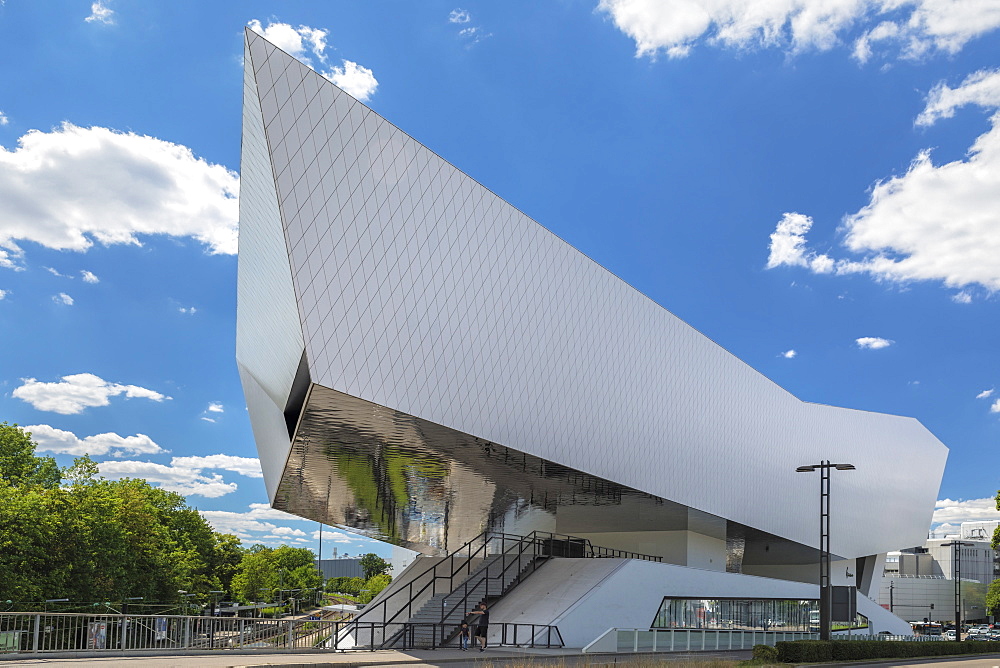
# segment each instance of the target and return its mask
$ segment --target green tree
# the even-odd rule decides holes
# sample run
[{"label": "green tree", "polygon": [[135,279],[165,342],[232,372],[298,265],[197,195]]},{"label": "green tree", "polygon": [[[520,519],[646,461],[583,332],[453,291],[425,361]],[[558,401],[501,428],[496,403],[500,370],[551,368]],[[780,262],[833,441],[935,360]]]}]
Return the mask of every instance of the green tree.
[{"label": "green tree", "polygon": [[985,599],[985,605],[987,610],[987,614],[992,615],[1000,615],[1000,579],[995,579],[990,583]]},{"label": "green tree", "polygon": [[279,585],[278,570],[273,558],[272,551],[268,548],[255,545],[252,549],[244,554],[231,581],[231,592],[236,599],[243,603],[249,603],[261,600],[268,590],[275,590]]},{"label": "green tree", "polygon": [[363,556],[360,561],[360,565],[363,570],[365,579],[369,580],[376,575],[385,574],[392,569],[392,565],[374,553],[368,553]]},{"label": "green tree", "polygon": [[176,602],[178,588],[200,593],[226,586],[243,554],[237,538],[215,533],[205,519],[178,494],[154,487],[140,478],[111,481],[100,478],[98,466],[87,456],[76,459],[72,465],[61,472],[52,458],[35,456],[31,436],[15,425],[0,422],[0,600],[37,601],[49,598],[69,598],[74,601],[117,601],[136,595],[151,600]]},{"label": "green tree", "polygon": [[5,421],[0,423],[0,480],[16,486],[29,486],[36,485],[46,488],[53,488],[58,486],[63,476],[53,457],[35,457],[35,444],[30,440],[30,435],[16,424],[9,424]]},{"label": "green tree", "polygon": [[377,574],[365,581],[363,589],[365,590],[359,597],[360,603],[369,603],[383,590],[390,584],[392,577],[385,573]]},{"label": "green tree", "polygon": [[[992,541],[992,548],[995,550],[1000,549],[1000,525],[995,530]],[[1000,510],[1000,490],[998,490],[995,500],[997,510]]]},{"label": "green tree", "polygon": [[218,579],[220,584],[219,590],[231,591],[231,582],[246,551],[241,545],[241,541],[237,536],[230,534],[213,533],[214,545],[212,550],[211,567],[212,571]]},{"label": "green tree", "polygon": [[334,577],[327,580],[326,589],[328,592],[345,593],[351,593],[346,591],[347,584],[350,578],[344,577]]}]

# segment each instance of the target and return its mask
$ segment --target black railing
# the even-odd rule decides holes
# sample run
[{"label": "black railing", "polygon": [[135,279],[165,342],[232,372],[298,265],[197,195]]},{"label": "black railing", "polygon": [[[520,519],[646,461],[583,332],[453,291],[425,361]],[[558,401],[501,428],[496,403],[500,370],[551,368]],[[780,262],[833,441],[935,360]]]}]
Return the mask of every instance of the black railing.
[{"label": "black railing", "polygon": [[[518,623],[503,623],[501,631],[501,645],[509,645],[521,647],[528,647],[561,648],[565,646],[557,625],[541,625]],[[540,635],[544,635],[545,643],[541,643]]]},{"label": "black railing", "polygon": [[[470,603],[477,605],[489,599],[490,579],[499,580],[503,595],[537,569],[540,559],[551,557],[627,558],[661,562],[663,557],[593,546],[590,540],[569,535],[535,531],[526,536],[496,532],[484,532],[464,544],[440,562],[411,578],[407,585],[392,592],[373,606],[369,604],[360,616],[367,619],[350,622],[340,633],[351,634],[352,628],[366,628],[372,624],[379,624],[384,635],[393,623],[397,631],[383,636],[382,645],[401,643],[404,633],[414,633],[413,629],[405,626],[414,614],[415,601],[425,596],[429,600],[439,593],[456,594],[455,578],[463,576],[462,596],[459,600],[451,599],[452,614]],[[445,602],[450,596],[442,602],[441,617],[430,625],[435,625],[435,638],[438,645],[443,645],[454,636],[461,619],[452,624],[450,630]],[[483,578],[479,583],[469,586],[469,581],[474,572],[483,569]],[[507,585],[502,584],[512,568],[516,568],[515,575]],[[491,556],[499,556],[499,567],[494,567],[490,560]],[[390,602],[401,604],[395,612],[390,613]],[[484,585],[481,598],[475,599],[480,585]],[[483,559],[482,564],[473,565],[477,559]],[[504,556],[517,556],[509,561]],[[426,579],[422,585],[415,584]],[[447,580],[447,585],[438,582]]]},{"label": "black railing", "polygon": [[[391,640],[395,649],[403,650],[420,649],[433,649],[457,647],[459,643],[456,635],[442,640],[450,624],[413,622],[382,624],[375,622],[358,622],[355,636],[350,638],[342,633],[331,638],[324,648],[337,650],[360,649],[374,652]],[[500,641],[492,646],[510,646],[540,648],[564,648],[564,642],[557,626],[525,623],[492,623],[490,629],[500,627]],[[358,644],[359,636],[362,642]]]}]

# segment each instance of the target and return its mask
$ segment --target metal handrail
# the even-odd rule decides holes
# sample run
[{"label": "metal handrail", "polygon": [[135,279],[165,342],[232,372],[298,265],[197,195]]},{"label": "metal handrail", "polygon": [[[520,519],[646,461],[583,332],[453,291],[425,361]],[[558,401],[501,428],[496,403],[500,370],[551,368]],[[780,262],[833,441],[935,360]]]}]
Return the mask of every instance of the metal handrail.
[{"label": "metal handrail", "polygon": [[[391,593],[378,603],[381,608],[383,625],[395,622],[405,611],[407,619],[412,618],[414,601],[430,588],[432,597],[437,595],[438,580],[447,580],[452,583],[464,569],[467,580],[472,574],[472,561],[481,555],[485,560],[489,554],[489,546],[497,541],[501,544],[500,555],[506,554],[508,540],[521,548],[519,555],[524,553],[524,544],[531,545],[537,559],[540,555],[538,549],[545,541],[566,543],[577,542],[585,546],[584,556],[591,558],[629,558],[662,562],[662,557],[593,546],[589,539],[550,532],[534,531],[527,536],[490,531],[486,531],[469,540],[441,561],[412,578],[406,587]],[[388,603],[404,592],[408,594],[407,602],[394,613],[388,617]],[[430,580],[414,592],[414,583],[430,573]],[[489,561],[485,564],[487,588],[489,579]],[[371,609],[367,607],[362,616],[369,616]],[[509,567],[505,565],[501,570],[501,578]],[[466,594],[462,601],[467,601],[469,593],[466,586]],[[455,565],[458,558],[464,559],[463,563]],[[471,546],[481,541],[480,545],[473,550]],[[353,624],[370,623],[357,620]],[[348,628],[341,631],[346,634],[350,632]],[[446,564],[450,565],[450,570],[443,568]]]}]

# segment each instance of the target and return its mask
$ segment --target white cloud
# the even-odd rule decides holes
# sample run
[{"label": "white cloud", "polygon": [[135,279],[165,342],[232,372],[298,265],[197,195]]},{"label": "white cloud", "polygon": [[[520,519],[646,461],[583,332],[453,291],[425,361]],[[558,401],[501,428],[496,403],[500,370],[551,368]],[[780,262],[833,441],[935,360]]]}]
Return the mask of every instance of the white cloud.
[{"label": "white cloud", "polygon": [[70,306],[74,304],[74,299],[66,293],[60,293],[52,297],[52,300],[56,303],[62,305]]},{"label": "white cloud", "polygon": [[0,111],[0,126],[5,126],[9,124],[9,119],[4,112]]},{"label": "white cloud", "polygon": [[132,478],[142,478],[154,483],[158,483],[160,487],[186,495],[196,495],[211,498],[216,498],[235,491],[239,488],[236,483],[227,482],[218,474],[202,475],[200,469],[138,461],[105,461],[98,464],[101,474],[109,479]]},{"label": "white cloud", "polygon": [[60,382],[50,383],[40,382],[33,378],[22,379],[23,385],[13,390],[12,395],[28,403],[38,410],[54,412],[62,414],[77,414],[89,407],[108,406],[110,397],[123,395],[127,398],[144,398],[159,402],[171,398],[156,391],[133,385],[110,383],[93,374],[82,373],[62,377]]},{"label": "white cloud", "polygon": [[325,62],[326,39],[328,31],[317,29],[302,25],[297,28],[285,23],[269,22],[266,28],[256,18],[247,23],[251,29],[288,54],[311,65],[311,61],[307,52],[313,53],[321,62]]},{"label": "white cloud", "polygon": [[[322,533],[322,538],[324,543],[328,542],[340,543],[345,544],[360,543],[360,539],[352,537],[348,534],[336,530],[326,529]],[[321,532],[317,530],[311,531],[311,538],[314,540],[320,540]]]},{"label": "white cloud", "polygon": [[[226,533],[233,533],[245,540],[258,540],[264,536],[252,534],[273,534],[279,527],[273,522],[306,521],[312,522],[301,517],[273,509],[268,504],[254,503],[249,506],[250,510],[243,513],[228,511],[200,511],[207,521],[218,531]],[[325,541],[330,534],[324,534]]]},{"label": "white cloud", "polygon": [[178,310],[180,313],[192,315],[196,313],[197,309],[193,307],[179,307]]},{"label": "white cloud", "polygon": [[[830,49],[843,43],[848,31],[860,27],[864,33],[854,44],[853,55],[864,63],[873,55],[873,45],[891,43],[902,57],[918,58],[933,52],[956,53],[970,40],[1000,27],[1000,9],[994,0],[978,2],[955,2],[951,0],[773,0],[765,2],[746,2],[742,0],[719,0],[709,3],[697,0],[600,0],[597,9],[610,17],[618,28],[636,43],[636,56],[654,57],[661,52],[672,58],[684,57],[700,43],[741,50],[779,46],[795,52]],[[891,13],[895,20],[884,20]]]},{"label": "white cloud", "polygon": [[827,273],[833,269],[833,260],[825,255],[820,255],[807,250],[805,235],[809,230],[814,222],[807,216],[797,213],[785,213],[782,219],[777,226],[775,232],[770,235],[771,240],[768,261],[765,267],[769,269],[784,265],[806,267],[817,273]]},{"label": "white cloud", "polygon": [[216,421],[215,419],[205,416],[201,416],[200,419],[211,423],[215,423]]},{"label": "white cloud", "polygon": [[492,33],[486,33],[481,26],[477,26],[469,25],[472,19],[471,14],[463,9],[457,8],[449,14],[448,23],[456,24],[463,27],[459,29],[458,33],[459,37],[465,40],[466,47],[470,47],[492,36]]},{"label": "white cloud", "polygon": [[111,455],[117,457],[141,454],[155,454],[167,452],[145,434],[124,437],[112,432],[79,438],[74,433],[45,425],[24,426],[25,431],[30,432],[33,440],[38,444],[38,450],[42,451],[79,456],[85,454],[96,456]]},{"label": "white cloud", "polygon": [[53,275],[62,278],[68,278],[72,279],[72,276],[65,275],[61,273],[56,269],[52,267],[44,267],[44,269]]},{"label": "white cloud", "polygon": [[215,402],[211,402],[206,410],[209,412],[222,413],[224,412],[224,407],[221,403]]},{"label": "white cloud", "polygon": [[[279,544],[291,540],[298,542],[307,542],[318,540],[320,531],[314,529],[310,531],[283,525],[289,522],[307,522],[314,526],[314,521],[273,509],[266,504],[254,503],[249,506],[250,510],[242,513],[227,511],[201,510],[201,514],[213,527],[216,531],[235,534],[243,540],[249,542],[264,542],[275,541]],[[368,540],[336,529],[326,528],[322,535],[324,544],[334,543],[361,547]]]},{"label": "white cloud", "polygon": [[862,337],[857,339],[856,338],[856,343],[859,348],[876,350],[888,347],[895,342],[879,337]]},{"label": "white cloud", "polygon": [[787,359],[792,359],[796,357],[797,353],[794,349],[790,349],[779,354],[783,357]]},{"label": "white cloud", "polygon": [[951,88],[943,81],[938,83],[928,94],[925,108],[915,120],[916,126],[929,126],[941,119],[953,117],[957,109],[969,105],[975,105],[985,108],[1000,108],[1000,70],[981,70],[970,75],[956,88]]},{"label": "white cloud", "polygon": [[0,145],[0,265],[16,269],[23,252],[18,243],[27,240],[55,250],[86,251],[96,241],[105,245],[118,244],[140,245],[142,235],[193,237],[207,246],[211,254],[235,254],[237,246],[238,197],[238,175],[222,166],[210,164],[194,156],[188,148],[155,138],[97,127],[83,128],[66,123],[50,132],[32,130],[20,138],[17,149],[10,151]]},{"label": "white cloud", "polygon": [[976,399],[981,399],[988,398],[994,393],[995,389],[991,388],[983,391],[976,395]]},{"label": "white cloud", "polygon": [[990,412],[995,413],[1000,413],[1000,399],[997,399],[991,406],[990,408]]},{"label": "white cloud", "polygon": [[971,294],[967,291],[961,291],[961,292],[954,294],[951,298],[953,302],[961,304],[969,304],[972,302],[972,298]]},{"label": "white cloud", "polygon": [[[259,19],[253,19],[248,24],[249,28],[263,37],[285,52],[312,67],[311,53],[323,64],[327,63],[327,31],[302,25],[297,28],[285,23],[269,22],[265,28]],[[340,66],[334,66],[327,71],[320,73],[352,96],[361,101],[367,101],[376,90],[378,83],[373,74],[372,70],[344,58]]]},{"label": "white cloud", "polygon": [[85,21],[90,22],[96,22],[106,24],[114,24],[114,11],[109,8],[103,0],[97,0],[91,4],[91,14],[86,17]]},{"label": "white cloud", "polygon": [[371,70],[356,63],[345,59],[342,67],[333,67],[330,71],[321,73],[327,78],[353,97],[362,102],[367,101],[376,90],[378,83]]},{"label": "white cloud", "polygon": [[[768,269],[782,265],[807,267],[814,272],[844,274],[867,273],[882,281],[936,280],[955,288],[978,284],[991,291],[1000,290],[1000,235],[995,233],[1000,223],[1000,112],[991,117],[991,129],[976,139],[965,159],[938,165],[932,163],[929,149],[919,153],[905,174],[874,184],[868,205],[844,219],[844,247],[862,257],[858,260],[839,259],[816,266],[817,255],[808,249],[804,238],[813,221],[802,214],[786,213],[771,236]],[[960,105],[1000,106],[1000,71],[975,73],[956,89],[940,85],[934,89],[918,122],[923,125],[948,116]],[[954,297],[961,304],[971,300],[971,294]]]},{"label": "white cloud", "polygon": [[205,469],[213,469],[231,471],[247,477],[258,478],[263,478],[259,459],[242,457],[220,454],[200,456],[174,457],[171,461],[171,466],[200,470]]},{"label": "white cloud", "polygon": [[0,300],[2,300],[6,297],[9,292],[4,290],[0,290]]},{"label": "white cloud", "polygon": [[959,523],[964,521],[987,520],[1000,519],[1000,511],[996,511],[996,500],[992,497],[978,499],[960,500],[945,499],[937,501],[932,523]]},{"label": "white cloud", "polygon": [[95,284],[100,282],[100,279],[96,275],[91,272],[87,270],[83,270],[79,273],[81,273],[82,280],[86,283]]}]

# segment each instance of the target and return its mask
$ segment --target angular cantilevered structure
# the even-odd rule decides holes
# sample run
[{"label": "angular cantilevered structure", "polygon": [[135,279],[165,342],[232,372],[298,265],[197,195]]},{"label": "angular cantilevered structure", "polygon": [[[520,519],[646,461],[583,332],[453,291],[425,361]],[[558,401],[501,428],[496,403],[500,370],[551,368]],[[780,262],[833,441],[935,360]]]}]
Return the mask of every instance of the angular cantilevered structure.
[{"label": "angular cantilevered structure", "polygon": [[488,528],[524,535],[536,529],[589,538],[596,544],[659,556],[676,565],[815,583],[818,539],[819,477],[795,473],[796,466],[826,460],[851,462],[858,470],[833,475],[833,552],[839,559],[857,559],[858,584],[871,579],[877,554],[924,541],[948,450],[915,419],[803,402],[619,279],[324,78],[251,31],[246,32],[238,297],[237,359],[267,487],[273,507],[431,554],[445,553]]}]

